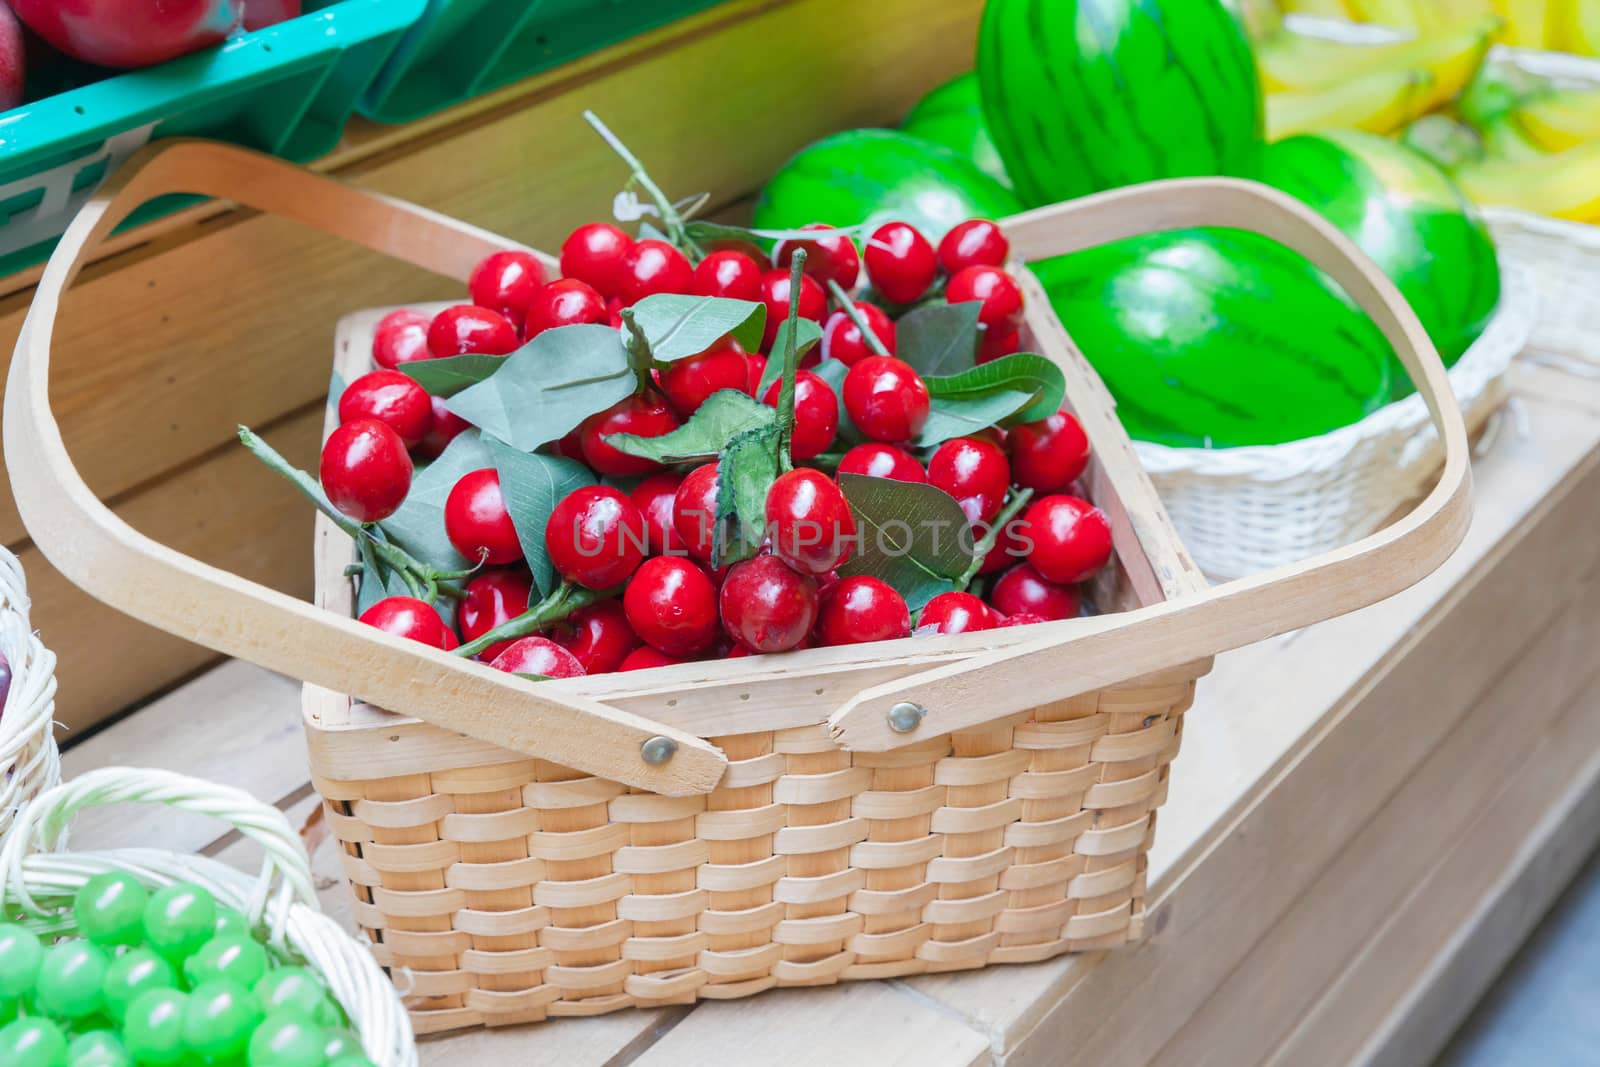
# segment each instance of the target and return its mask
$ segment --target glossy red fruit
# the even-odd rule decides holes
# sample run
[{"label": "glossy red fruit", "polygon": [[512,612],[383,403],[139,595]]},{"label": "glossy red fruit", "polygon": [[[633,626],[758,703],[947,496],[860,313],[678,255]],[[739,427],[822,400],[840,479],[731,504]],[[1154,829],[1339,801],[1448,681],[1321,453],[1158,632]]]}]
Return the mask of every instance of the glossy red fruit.
[{"label": "glossy red fruit", "polygon": [[1051,621],[1043,616],[1028,612],[1018,614],[1005,617],[998,625],[1002,628],[1030,625]]},{"label": "glossy red fruit", "polygon": [[407,447],[414,447],[425,439],[433,424],[433,410],[430,396],[415,380],[400,372],[392,370],[376,370],[363,375],[351,382],[340,396],[338,413],[341,423],[365,418],[374,419],[387,425],[396,432]]},{"label": "glossy red fruit", "polygon": [[392,515],[403,503],[410,488],[413,466],[402,439],[388,425],[371,419],[358,419],[341,425],[331,433],[321,452],[319,474],[322,488],[335,508],[348,517],[362,523],[375,522]]},{"label": "glossy red fruit", "polygon": [[666,655],[646,644],[629,653],[618,668],[619,673],[679,664],[687,661],[683,659]]},{"label": "glossy red fruit", "polygon": [[[790,451],[792,459],[799,461],[813,458],[827,450],[836,438],[839,417],[838,398],[826,381],[811,371],[799,370],[796,375],[794,404],[795,421],[791,438]],[[769,407],[777,407],[782,384],[781,379],[771,383],[762,401]]]},{"label": "glossy red fruit", "polygon": [[379,321],[374,333],[372,348],[372,359],[379,368],[392,369],[409,361],[433,358],[428,346],[428,330],[433,318],[423,312],[402,307],[387,314]]},{"label": "glossy red fruit", "polygon": [[395,596],[378,601],[360,615],[359,621],[393,635],[406,638],[447,651],[456,648],[459,643],[455,634],[432,607],[422,600],[406,596]]},{"label": "glossy red fruit", "polygon": [[748,372],[746,391],[753,397],[757,396],[760,382],[765,373],[767,365],[767,358],[759,354],[750,353],[746,356]]},{"label": "glossy red fruit", "polygon": [[866,243],[864,253],[865,264],[872,286],[888,301],[898,304],[912,303],[924,294],[933,282],[937,272],[937,262],[935,250],[924,236],[912,226],[903,222],[888,222],[877,228]]},{"label": "glossy red fruit", "polygon": [[664,293],[690,294],[694,283],[694,271],[684,254],[668,243],[653,238],[635,242],[623,257],[622,287],[617,295],[621,296],[625,305],[630,305],[647,296]]},{"label": "glossy red fruit", "polygon": [[768,491],[765,504],[766,532],[771,541],[773,553],[796,570],[815,576],[831,572],[853,554],[856,526],[849,504],[835,481],[819,471],[803,468],[790,471],[778,477]]},{"label": "glossy red fruit", "polygon": [[[836,359],[849,366],[875,354],[858,327],[844,309],[831,312],[826,321],[820,346],[823,357]],[[854,306],[879,340],[888,354],[893,355],[896,350],[896,333],[894,324],[887,314],[875,305],[857,301]]]},{"label": "glossy red fruit", "polygon": [[1000,616],[979,598],[967,592],[953,591],[936,596],[926,604],[919,615],[918,628],[935,627],[940,634],[955,634],[993,629],[1000,624]]},{"label": "glossy red fruit", "polygon": [[843,456],[837,469],[839,474],[856,474],[921,484],[927,482],[927,473],[917,459],[909,453],[895,446],[874,442],[853,446]]},{"label": "glossy red fruit", "polygon": [[563,276],[585,282],[606,297],[621,295],[626,277],[625,258],[635,241],[618,227],[609,223],[597,222],[582,225],[573,230],[563,243],[560,254],[560,268]]},{"label": "glossy red fruit", "polygon": [[1018,352],[1021,348],[1020,333],[1015,327],[1004,327],[999,329],[991,328],[983,330],[975,360],[979,366]]},{"label": "glossy red fruit", "polygon": [[748,364],[742,348],[731,339],[726,339],[705,352],[673,363],[660,377],[660,386],[667,399],[679,416],[686,419],[695,412],[708,397],[719,390],[728,389],[744,392],[748,381]]},{"label": "glossy red fruit", "polygon": [[910,634],[910,615],[905,600],[890,586],[878,579],[865,576],[853,576],[841,580],[823,593],[816,626],[816,637],[820,645],[833,646],[901,638]]},{"label": "glossy red fruit", "polygon": [[647,553],[652,556],[665,554],[682,555],[688,551],[675,525],[674,507],[677,491],[684,478],[672,472],[663,472],[644,479],[630,492],[630,498],[639,509],[644,518],[647,538]]},{"label": "glossy red fruit", "polygon": [[1091,576],[1109,561],[1112,550],[1111,530],[1105,514],[1086,500],[1059,493],[1033,502],[1022,515],[1024,528],[1018,532],[1033,542],[1028,561],[1047,579],[1060,583],[1079,582]]},{"label": "glossy red fruit", "polygon": [[574,654],[550,639],[540,636],[528,636],[516,640],[488,664],[495,669],[510,673],[558,678],[582,677],[586,673],[581,663]]},{"label": "glossy red fruit", "polygon": [[980,265],[965,268],[951,278],[946,287],[946,301],[953,304],[974,301],[982,302],[978,320],[990,330],[1003,331],[1014,327],[1022,315],[1023,301],[1020,287],[1008,273],[996,267]]},{"label": "glossy red fruit", "polygon": [[774,555],[762,555],[736,564],[729,569],[719,594],[720,614],[724,629],[731,638],[757,652],[777,652],[795,648],[805,640],[817,618],[818,592],[815,580],[811,576],[797,572]]},{"label": "glossy red fruit", "polygon": [[970,219],[957,225],[947,232],[938,245],[937,255],[940,268],[948,275],[955,275],[965,268],[977,265],[1003,267],[1009,254],[1009,243],[996,223],[983,219]]},{"label": "glossy red fruit", "polygon": [[715,462],[704,464],[691,471],[680,484],[674,499],[674,525],[689,554],[703,563],[709,563],[712,557],[717,501],[717,466]]},{"label": "glossy red fruit", "polygon": [[244,16],[243,0],[78,0],[9,0],[10,9],[31,29],[60,52],[95,65],[124,69],[142,68],[219,43],[240,25]]},{"label": "glossy red fruit", "polygon": [[[766,318],[762,346],[764,350],[771,350],[784,320],[789,317],[791,301],[789,271],[785,269],[773,269],[762,274],[760,297],[766,308]],[[823,289],[814,278],[803,274],[797,312],[797,317],[810,319],[820,324],[827,310],[827,299]]]},{"label": "glossy red fruit", "polygon": [[761,300],[761,281],[762,269],[754,259],[740,251],[719,251],[708,254],[695,269],[692,292],[697,295],[756,301]]},{"label": "glossy red fruit", "polygon": [[[472,579],[466,586],[457,610],[457,621],[464,641],[471,642],[527,611],[532,592],[532,585],[528,576],[519,569],[490,570]],[[513,643],[513,639],[491,645],[478,656],[485,661],[492,660]]]},{"label": "glossy red fruit", "polygon": [[585,462],[600,474],[620,477],[647,474],[660,468],[654,461],[621,453],[603,440],[607,434],[627,433],[645,437],[659,436],[678,428],[679,422],[660,394],[648,392],[630,396],[607,409],[589,417],[580,426],[580,440]]},{"label": "glossy red fruit", "polygon": [[[787,272],[791,266],[795,251],[802,248],[806,251],[807,256],[802,269],[805,274],[816,279],[824,288],[831,279],[847,291],[855,285],[859,275],[860,257],[854,241],[844,233],[831,236],[808,239],[780,241],[774,249],[773,264]],[[809,231],[825,231],[835,228],[823,223],[813,223],[800,228]]]},{"label": "glossy red fruit", "polygon": [[1008,436],[1007,445],[1011,458],[1012,476],[1017,485],[1045,494],[1064,491],[1086,470],[1091,454],[1089,442],[1078,420],[1070,413],[1062,411],[1041,420],[1012,427]]},{"label": "glossy red fruit", "polygon": [[647,540],[643,515],[627,496],[608,486],[588,486],[573,490],[552,511],[545,530],[547,551],[556,570],[570,581],[590,589],[603,590],[618,585],[636,570],[644,558]]},{"label": "glossy red fruit", "polygon": [[1003,574],[995,583],[990,592],[989,601],[995,610],[1008,617],[1024,614],[1030,614],[1046,620],[1052,620],[1076,617],[1080,607],[1080,595],[1076,587],[1046,580],[1032,565],[1022,563]]},{"label": "glossy red fruit", "polygon": [[496,311],[513,323],[524,322],[530,302],[546,280],[542,263],[532,253],[523,251],[503,251],[489,255],[475,267],[469,278],[469,294],[473,304]]},{"label": "glossy red fruit", "polygon": [[524,322],[524,337],[529,340],[548,329],[577,324],[605,324],[610,320],[606,301],[597,290],[581,280],[563,277],[543,286],[533,294],[527,307]]},{"label": "glossy red fruit", "polygon": [[843,397],[846,410],[852,422],[862,434],[875,440],[893,443],[908,442],[919,432],[926,421],[930,410],[930,398],[925,382],[910,365],[894,357],[873,356],[862,360],[850,368],[843,383]]},{"label": "glossy red fruit", "polygon": [[610,673],[620,669],[630,653],[640,647],[640,639],[629,624],[622,604],[615,599],[603,600],[574,612],[550,636],[574,655],[588,675]]},{"label": "glossy red fruit", "polygon": [[302,12],[302,0],[245,0],[245,14],[243,24],[245,30],[254,30],[277,24],[291,18],[298,17]]},{"label": "glossy red fruit", "polygon": [[1003,450],[989,441],[972,438],[954,438],[941,444],[930,459],[928,467],[928,482],[955,497],[970,523],[990,522],[1002,509],[1011,480],[1010,465]]},{"label": "glossy red fruit", "polygon": [[517,331],[511,322],[497,312],[471,305],[457,305],[441,311],[430,323],[427,339],[429,351],[435,359],[471,353],[491,355],[505,355],[515,350],[520,344]]},{"label": "glossy red fruit", "polygon": [[646,644],[669,655],[683,657],[691,656],[709,647],[718,637],[717,589],[704,571],[686,558],[662,556],[646,560],[630,580],[624,594],[623,604],[629,625]]},{"label": "glossy red fruit", "polygon": [[[1021,519],[1013,518],[998,534],[994,547],[989,551],[979,569],[979,574],[987,574],[1002,570],[1024,561],[1027,556],[1027,543],[1016,537],[1016,531],[1021,528]],[[974,536],[980,540],[988,531],[988,524],[984,524],[974,530]]]},{"label": "glossy red fruit", "polygon": [[489,565],[503,565],[523,558],[523,550],[502,495],[499,474],[492,468],[484,468],[464,474],[452,488],[446,500],[444,512],[444,526],[448,538],[457,551],[471,563],[485,562]]},{"label": "glossy red fruit", "polygon": [[432,419],[429,432],[416,449],[417,453],[425,458],[434,458],[441,454],[453,439],[461,433],[470,428],[471,424],[448,410],[445,399],[437,396],[429,396]]}]

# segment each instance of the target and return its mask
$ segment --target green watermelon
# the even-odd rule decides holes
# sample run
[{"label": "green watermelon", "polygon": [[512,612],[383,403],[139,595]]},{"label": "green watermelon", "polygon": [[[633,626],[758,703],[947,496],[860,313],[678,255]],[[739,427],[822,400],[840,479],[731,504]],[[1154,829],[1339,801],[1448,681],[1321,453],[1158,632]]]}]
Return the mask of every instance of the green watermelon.
[{"label": "green watermelon", "polygon": [[1219,174],[1254,177],[1259,164],[1263,125],[1263,104],[1251,48],[1242,30],[1220,0],[989,0],[980,27],[976,67],[989,129],[1022,201],[1034,206],[1155,179]]},{"label": "green watermelon", "polygon": [[949,148],[1009,189],[1013,186],[987,127],[975,72],[968,72],[949,81],[931,91],[922,98],[902,123],[900,131]]},{"label": "green watermelon", "polygon": [[799,151],[771,178],[759,196],[754,211],[754,226],[764,229],[791,229],[818,221],[839,227],[899,220],[913,224],[935,243],[954,225],[969,218],[998,218],[1022,210],[1014,195],[976,167],[947,148],[892,130],[860,129],[833,134]]},{"label": "green watermelon", "polygon": [[1324,433],[1361,419],[1388,401],[1392,353],[1383,335],[1333,281],[1298,254],[1265,237],[1232,229],[1181,230],[1136,238],[1031,264],[1061,321],[1113,394],[1122,423],[1134,439],[1179,447],[1223,447],[1276,444]]},{"label": "green watermelon", "polygon": [[[1498,306],[1501,280],[1494,244],[1480,214],[1441,169],[1413,148],[1377,135],[1355,131],[1329,131],[1289,138],[1269,146],[1264,159],[1264,180],[1316,209],[1357,244],[1398,287],[1417,315],[1447,365],[1453,365],[1482,332]],[[1413,392],[1409,377],[1397,362],[1393,372],[1396,398]]]}]

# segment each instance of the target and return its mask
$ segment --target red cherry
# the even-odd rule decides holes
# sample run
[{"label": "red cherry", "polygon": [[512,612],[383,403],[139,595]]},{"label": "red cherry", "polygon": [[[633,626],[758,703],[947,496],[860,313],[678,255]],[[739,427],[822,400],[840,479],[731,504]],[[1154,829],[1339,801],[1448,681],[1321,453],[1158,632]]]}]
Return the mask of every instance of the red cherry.
[{"label": "red cherry", "polygon": [[678,428],[679,422],[658,393],[634,394],[605,410],[589,417],[580,426],[582,451],[587,464],[601,474],[618,477],[647,474],[660,468],[654,461],[628,455],[617,450],[603,440],[607,434],[627,433],[645,437],[659,436]]},{"label": "red cherry", "polygon": [[970,266],[981,265],[1000,267],[1004,265],[1009,253],[1009,243],[996,223],[982,219],[971,219],[958,224],[946,233],[939,243],[937,255],[940,267],[949,275],[953,275]]},{"label": "red cherry", "polygon": [[878,579],[865,576],[853,576],[841,580],[824,593],[819,610],[816,632],[820,645],[831,646],[894,639],[908,636],[910,632],[910,616],[905,600],[892,587]]},{"label": "red cherry", "polygon": [[417,448],[417,452],[425,458],[434,458],[441,454],[454,438],[471,427],[470,423],[448,410],[445,399],[438,396],[430,396],[431,423],[429,432]]},{"label": "red cherry", "polygon": [[[527,575],[516,569],[486,571],[467,583],[457,613],[457,619],[464,641],[473,641],[525,612],[528,607],[533,587]],[[496,643],[483,651],[478,658],[486,661],[491,660],[510,647],[515,639]]]},{"label": "red cherry", "polygon": [[[811,371],[799,370],[796,375],[794,404],[795,419],[790,446],[791,458],[798,461],[812,458],[827,450],[836,437],[838,422],[838,398],[826,381]],[[762,401],[768,406],[777,408],[782,383],[780,378],[770,385]]]},{"label": "red cherry", "polygon": [[1032,503],[1024,513],[1022,527],[1017,533],[1033,542],[1028,561],[1047,579],[1060,583],[1071,583],[1085,580],[1107,563],[1112,551],[1112,540],[1109,522],[1102,510],[1077,497],[1061,494],[1045,497]]},{"label": "red cherry", "polygon": [[703,571],[692,562],[681,557],[660,556],[645,560],[625,589],[623,604],[629,625],[647,644],[669,655],[687,657],[702,651],[714,642],[718,634],[717,589]]},{"label": "red cherry", "polygon": [[1010,466],[1005,454],[999,447],[985,440],[970,438],[954,438],[941,444],[930,459],[928,467],[928,483],[948,493],[960,503],[970,522],[989,522],[1002,510],[1011,479]]},{"label": "red cherry", "polygon": [[745,390],[748,379],[748,365],[743,350],[732,339],[725,339],[719,344],[700,354],[674,362],[660,377],[660,387],[679,416],[686,419],[693,414],[710,395],[722,389]]},{"label": "red cherry", "polygon": [[396,370],[376,370],[363,375],[349,384],[340,397],[337,412],[342,423],[364,418],[374,419],[387,425],[398,434],[407,447],[413,447],[422,442],[432,428],[433,410],[429,395],[415,380]]},{"label": "red cherry", "polygon": [[897,447],[876,442],[854,446],[844,454],[837,469],[839,474],[856,474],[921,484],[927,482],[927,476],[921,464],[909,453]]},{"label": "red cherry", "polygon": [[864,257],[866,268],[873,287],[891,303],[906,304],[917,300],[931,285],[937,272],[937,262],[934,249],[925,237],[913,227],[903,222],[889,222],[877,228],[866,243]]},{"label": "red cherry", "polygon": [[691,556],[707,564],[712,556],[717,504],[717,465],[713,462],[695,468],[684,478],[677,491],[674,502],[674,526]]},{"label": "red cherry", "polygon": [[1020,287],[1008,273],[996,267],[978,265],[965,268],[950,278],[946,288],[946,299],[950,304],[980,300],[979,322],[991,330],[1003,331],[1012,326],[1021,318],[1023,303]]},{"label": "red cherry", "polygon": [[677,491],[683,480],[681,476],[670,472],[664,472],[645,479],[630,492],[630,498],[640,510],[646,522],[647,551],[651,556],[664,554],[683,555],[687,549],[675,526],[674,507]]},{"label": "red cherry", "polygon": [[562,278],[543,286],[531,297],[527,308],[524,327],[524,337],[530,339],[548,329],[577,324],[605,324],[610,319],[606,301],[596,290],[584,282],[573,278]]},{"label": "red cherry", "polygon": [[387,313],[379,322],[374,333],[372,345],[372,357],[375,364],[381,368],[392,369],[403,363],[433,357],[428,347],[428,330],[432,317],[420,311],[404,308]]},{"label": "red cherry", "polygon": [[589,676],[619,671],[629,654],[640,646],[640,640],[629,624],[622,604],[615,599],[600,601],[575,612],[558,627],[552,638],[573,654]]},{"label": "red cherry", "polygon": [[695,295],[730,298],[751,301],[761,300],[761,268],[753,258],[739,251],[719,251],[708,254],[695,269],[692,290]]},{"label": "red cherry", "polygon": [[[1025,560],[1027,555],[1026,546],[1015,534],[1021,527],[1021,520],[1013,518],[999,533],[994,546],[986,556],[979,570],[979,574],[987,574],[1002,570]],[[988,530],[988,524],[984,524],[982,528],[974,531],[974,536],[980,539]]]},{"label": "red cherry", "polygon": [[1080,423],[1071,413],[1060,411],[1041,420],[1013,427],[1008,436],[1013,478],[1017,484],[1043,494],[1064,491],[1086,470],[1090,457],[1090,445]]},{"label": "red cherry", "polygon": [[359,621],[393,635],[414,640],[448,652],[459,645],[455,632],[444,622],[434,608],[422,600],[406,596],[395,596],[380,600],[360,615]]},{"label": "red cherry", "polygon": [[723,627],[730,637],[755,651],[774,652],[792,649],[805,640],[817,616],[818,594],[816,583],[811,576],[797,572],[774,555],[761,555],[730,567],[719,594],[720,611]]},{"label": "red cherry", "polygon": [[606,299],[606,309],[607,313],[606,324],[615,329],[620,329],[625,325],[621,313],[623,306],[621,298],[613,296]]},{"label": "red cherry", "polygon": [[555,569],[568,580],[591,589],[608,589],[619,584],[635,571],[644,558],[647,539],[643,515],[630,499],[617,490],[606,486],[587,486],[575,490],[562,499],[551,512],[545,531],[547,549]]},{"label": "red cherry", "polygon": [[684,254],[668,243],[653,239],[637,241],[624,255],[622,285],[618,295],[622,297],[625,305],[630,305],[647,296],[663,293],[689,293],[693,287],[694,271]]},{"label": "red cherry", "polygon": [[457,481],[447,497],[444,512],[445,531],[451,543],[461,555],[474,564],[482,561],[490,565],[507,564],[523,558],[523,549],[503,498],[498,473],[491,467],[466,473]]},{"label": "red cherry", "polygon": [[849,417],[860,432],[872,439],[893,443],[909,441],[919,432],[926,421],[930,410],[930,398],[925,382],[910,365],[894,357],[873,356],[862,360],[850,368],[843,383],[844,404]]},{"label": "red cherry", "polygon": [[580,462],[585,462],[581,444],[581,428],[574,428],[557,441],[550,446],[554,454]]},{"label": "red cherry", "polygon": [[764,375],[767,365],[767,357],[754,353],[750,353],[746,356],[748,372],[746,391],[753,397],[757,395],[761,379]]},{"label": "red cherry", "polygon": [[[826,322],[820,347],[823,357],[836,359],[849,366],[875,354],[864,339],[862,332],[844,309],[831,312]],[[894,323],[883,310],[870,303],[856,302],[854,306],[890,355],[896,351],[896,333]]]},{"label": "red cherry", "polygon": [[[809,239],[780,241],[774,250],[773,264],[787,272],[791,266],[795,251],[802,248],[808,253],[802,269],[805,275],[815,278],[824,288],[831,279],[847,291],[855,285],[859,274],[860,258],[854,242],[845,234],[836,234],[832,236]],[[824,223],[812,223],[801,228],[808,231],[826,231],[834,228]]]},{"label": "red cherry", "polygon": [[1023,562],[1000,576],[990,591],[989,600],[994,609],[1009,617],[1021,614],[1031,614],[1046,620],[1052,620],[1076,617],[1080,607],[1080,596],[1076,587],[1052,582],[1042,577],[1034,567]]},{"label": "red cherry", "polygon": [[1029,612],[1023,612],[1018,614],[1005,617],[998,625],[1003,628],[1036,624],[1051,621],[1045,617]]},{"label": "red cherry", "polygon": [[939,634],[955,634],[993,629],[1000,624],[1000,617],[979,598],[966,592],[952,591],[934,597],[924,607],[919,615],[918,628],[934,626]]},{"label": "red cherry", "polygon": [[569,651],[550,639],[540,636],[527,636],[517,640],[490,662],[491,667],[508,673],[538,675],[551,678],[581,677],[586,673],[580,661]]},{"label": "red cherry", "polygon": [[[765,304],[767,312],[762,347],[766,350],[771,350],[784,320],[790,315],[790,287],[788,270],[773,269],[762,274],[760,299]],[[827,299],[823,289],[814,278],[803,274],[801,280],[801,289],[797,317],[810,319],[820,324],[827,310]]]},{"label": "red cherry", "polygon": [[618,669],[619,673],[680,664],[687,660],[666,655],[646,644],[629,653],[624,659]]},{"label": "red cherry", "polygon": [[475,267],[469,279],[469,294],[474,305],[496,311],[513,323],[524,321],[530,301],[545,281],[544,267],[536,256],[527,251],[503,251],[489,255]]},{"label": "red cherry", "polygon": [[986,328],[981,331],[981,338],[975,360],[979,366],[1020,351],[1021,345],[1019,330],[1002,326],[1001,328]]},{"label": "red cherry", "polygon": [[433,357],[442,358],[471,353],[491,355],[505,355],[515,350],[519,344],[518,332],[512,323],[499,313],[472,305],[457,305],[441,311],[430,323],[427,338],[428,348]]},{"label": "red cherry", "polygon": [[814,576],[828,573],[848,559],[853,552],[856,526],[849,504],[836,483],[821,472],[810,469],[796,469],[781,475],[769,489],[765,503],[765,521],[774,554],[795,569]]},{"label": "red cherry", "polygon": [[624,259],[634,243],[632,238],[617,226],[607,223],[597,222],[578,226],[563,243],[560,255],[560,269],[563,276],[583,281],[607,297],[620,295],[626,278]]},{"label": "red cherry", "polygon": [[331,433],[321,452],[319,474],[322,487],[335,509],[360,523],[375,522],[392,515],[403,503],[410,488],[413,466],[402,439],[388,425],[373,419],[358,419],[341,425]]}]

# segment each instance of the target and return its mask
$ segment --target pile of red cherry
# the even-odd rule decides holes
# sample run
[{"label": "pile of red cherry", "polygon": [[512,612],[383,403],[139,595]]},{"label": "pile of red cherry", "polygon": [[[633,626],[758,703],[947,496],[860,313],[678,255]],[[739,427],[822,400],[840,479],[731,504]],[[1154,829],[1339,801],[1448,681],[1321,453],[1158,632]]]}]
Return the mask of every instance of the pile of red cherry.
[{"label": "pile of red cherry", "polygon": [[[666,240],[634,239],[613,224],[591,223],[575,229],[560,249],[560,278],[549,281],[538,257],[513,250],[490,255],[470,276],[471,301],[433,314],[396,310],[380,321],[373,339],[375,370],[350,383],[338,401],[340,424],[323,447],[320,484],[334,507],[359,524],[382,521],[407,499],[415,456],[433,457],[469,425],[399,369],[409,362],[470,354],[507,355],[544,331],[580,324],[623,325],[623,309],[652,294],[677,293],[760,301],[768,311],[760,352],[746,352],[730,337],[655,374],[655,384],[592,416],[547,451],[582,462],[607,481],[572,491],[553,508],[544,532],[548,554],[562,580],[588,590],[622,590],[620,596],[591,602],[537,634],[491,644],[479,656],[509,672],[556,677],[638,669],[704,658],[902,638],[916,631],[958,633],[1072,617],[1081,611],[1078,584],[1106,564],[1112,549],[1108,521],[1074,486],[1090,458],[1087,438],[1071,413],[943,441],[922,461],[909,446],[930,413],[929,391],[915,368],[895,357],[896,324],[889,311],[930,300],[981,302],[978,364],[1017,352],[1023,294],[1004,266],[1009,246],[994,222],[970,219],[951,230],[936,247],[906,222],[879,225],[859,249],[849,235],[818,225],[819,237],[779,241],[770,258],[752,243],[727,242],[695,263]],[[658,436],[675,430],[720,389],[756,395],[769,358],[783,359],[779,326],[791,314],[822,324],[822,340],[799,366],[835,359],[849,368],[838,393],[811,368],[796,371],[790,456],[796,466],[776,479],[766,497],[767,548],[725,568],[710,565],[719,468],[715,462],[676,471],[615,449],[608,435]],[[936,595],[913,617],[902,594],[875,576],[838,576],[858,533],[849,502],[832,472],[930,484],[951,494],[972,524],[992,523],[1020,490],[1035,496],[1004,528],[975,578],[987,598],[960,589]],[[495,468],[465,473],[450,491],[443,518],[450,544],[482,569],[462,581],[453,629],[428,603],[405,595],[380,600],[361,615],[362,622],[448,650],[486,635],[528,611],[532,587]],[[864,443],[830,455],[840,427],[840,402]],[[805,249],[798,295],[790,287],[795,249]],[[756,399],[777,406],[781,377]],[[851,298],[864,267],[871,289]]]}]

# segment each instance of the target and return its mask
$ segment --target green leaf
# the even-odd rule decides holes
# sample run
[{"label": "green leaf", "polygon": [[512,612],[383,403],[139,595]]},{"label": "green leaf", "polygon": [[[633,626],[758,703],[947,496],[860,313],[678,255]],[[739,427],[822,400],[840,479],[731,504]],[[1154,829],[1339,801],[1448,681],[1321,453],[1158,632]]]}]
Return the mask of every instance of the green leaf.
[{"label": "green leaf", "polygon": [[978,319],[982,304],[978,300],[952,304],[932,304],[917,308],[902,316],[895,324],[896,356],[925,376],[958,374],[975,366],[978,343]]},{"label": "green leaf", "polygon": [[848,366],[838,359],[826,358],[821,361],[811,370],[826,382],[835,394],[838,408],[838,425],[835,444],[846,447],[862,443],[867,440],[850,418],[843,399],[843,382],[849,370]]},{"label": "green leaf", "polygon": [[429,394],[442,397],[450,397],[488,378],[506,365],[508,357],[504,356],[477,354],[466,354],[452,357],[413,361],[401,364],[398,369],[418,382]]},{"label": "green leaf", "polygon": [[775,424],[745,431],[728,443],[718,461],[717,513],[713,536],[713,566],[721,566],[754,556],[759,549],[764,535],[766,497],[779,472],[778,435]]},{"label": "green leaf", "polygon": [[440,456],[425,469],[416,474],[404,504],[391,516],[378,524],[388,538],[420,561],[442,570],[460,570],[471,566],[478,561],[468,561],[454,550],[445,532],[443,515],[445,503],[451,490],[463,475],[472,471],[493,466],[493,457],[487,445],[476,431],[468,430],[455,437]]},{"label": "green leaf", "polygon": [[521,452],[497,440],[489,440],[488,449],[500,480],[502,497],[511,518],[540,598],[550,595],[559,584],[546,548],[545,533],[549,518],[557,503],[573,490],[596,482],[596,476],[584,465],[568,458]]},{"label": "green leaf", "polygon": [[642,299],[631,307],[633,331],[642,337],[655,360],[669,363],[705,352],[725,336],[731,335],[747,352],[759,349],[767,312],[763,303],[715,297],[672,294],[656,294]]},{"label": "green leaf", "polygon": [[633,393],[637,381],[619,331],[600,324],[580,324],[546,330],[505,359],[498,372],[449,399],[448,410],[522,452],[532,452],[541,445],[560,439],[590,415],[605,409]]},{"label": "green leaf", "polygon": [[945,397],[931,397],[928,419],[912,443],[916,448],[929,448],[956,437],[970,436],[1005,420],[1019,410],[1028,406],[1032,399],[1032,394],[1004,388],[987,392],[959,394]]},{"label": "green leaf", "polygon": [[670,236],[665,232],[650,222],[641,220],[635,240],[656,240],[671,244]]},{"label": "green leaf", "polygon": [[[788,318],[781,321],[772,352],[769,357],[756,391],[757,397],[764,396],[767,389],[778,380],[783,368],[782,350]],[[822,328],[813,320],[802,318],[798,320],[796,343],[797,362],[822,339]]]},{"label": "green leaf", "polygon": [[1017,352],[954,375],[924,377],[931,397],[948,399],[979,395],[1002,389],[1026,393],[1031,399],[1028,405],[1006,416],[1011,423],[1038,421],[1059,411],[1065,392],[1064,374],[1054,362],[1037,354]]},{"label": "green leaf", "polygon": [[974,558],[975,542],[965,514],[952,496],[932,486],[845,473],[838,478],[856,520],[858,537],[855,553],[838,569],[841,576],[867,575],[886,582],[904,597],[913,613],[938,594],[954,589]]},{"label": "green leaf", "polygon": [[773,426],[776,418],[775,410],[734,389],[724,389],[712,394],[690,418],[678,429],[656,437],[642,437],[630,434],[611,434],[604,437],[605,442],[623,453],[665,464],[705,461],[717,457],[735,437],[750,430]]}]

